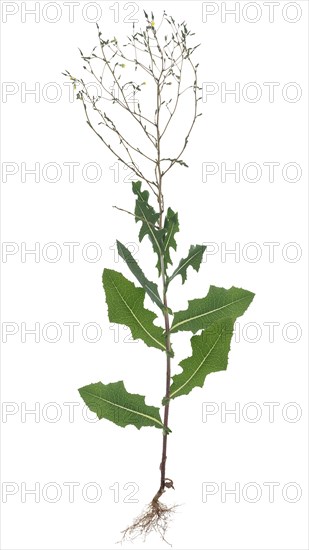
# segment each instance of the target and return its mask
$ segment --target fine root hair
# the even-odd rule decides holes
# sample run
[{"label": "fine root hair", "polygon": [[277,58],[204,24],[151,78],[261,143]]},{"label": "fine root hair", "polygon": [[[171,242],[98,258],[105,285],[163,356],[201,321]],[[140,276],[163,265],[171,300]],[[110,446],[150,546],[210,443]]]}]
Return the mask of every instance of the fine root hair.
[{"label": "fine root hair", "polygon": [[166,533],[173,515],[178,505],[168,506],[159,501],[158,495],[156,495],[141,514],[137,517],[135,519],[132,524],[123,531],[122,532],[122,540],[119,542],[132,541],[141,536],[144,541],[151,532],[157,532],[165,542],[171,546],[171,545],[166,539]]}]

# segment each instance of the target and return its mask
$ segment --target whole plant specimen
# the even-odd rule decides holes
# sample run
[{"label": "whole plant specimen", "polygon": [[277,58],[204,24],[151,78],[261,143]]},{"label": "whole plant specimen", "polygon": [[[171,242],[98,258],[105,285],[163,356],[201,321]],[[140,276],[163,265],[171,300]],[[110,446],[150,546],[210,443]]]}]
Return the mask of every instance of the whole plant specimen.
[{"label": "whole plant specimen", "polygon": [[[83,68],[92,78],[91,85],[82,78],[76,78],[67,70],[64,74],[70,78],[84,109],[87,123],[107,148],[138,178],[132,185],[135,202],[134,213],[121,208],[114,207],[133,215],[140,225],[139,242],[147,236],[152,246],[161,287],[149,280],[126,246],[117,240],[118,252],[138,282],[138,287],[119,272],[106,268],[103,272],[103,282],[110,321],[129,327],[133,338],[142,340],[146,345],[161,350],[166,359],[165,392],[162,401],[164,409],[162,419],[159,407],[146,405],[144,396],[128,393],[122,381],[106,384],[99,382],[90,384],[78,389],[87,406],[101,418],[107,419],[122,427],[130,424],[137,427],[152,426],[161,430],[163,434],[159,487],[147,508],[124,532],[124,537],[131,537],[157,530],[164,538],[172,508],[159,501],[167,488],[174,488],[172,479],[166,477],[167,443],[171,431],[168,424],[170,406],[173,399],[188,394],[197,386],[203,387],[206,376],[210,373],[226,369],[235,320],[245,312],[254,297],[253,292],[233,287],[228,289],[211,286],[206,296],[189,301],[187,309],[175,312],[168,301],[169,286],[178,275],[186,282],[188,267],[199,270],[206,247],[200,244],[192,245],[187,254],[172,270],[171,250],[176,251],[176,234],[179,230],[178,214],[170,207],[164,208],[163,179],[174,165],[188,167],[181,157],[187,146],[190,134],[198,117],[198,102],[201,98],[197,78],[198,63],[194,65],[192,57],[198,45],[189,46],[193,33],[189,31],[185,22],[179,23],[164,12],[160,24],[156,25],[153,13],[149,16],[144,10],[145,26],[137,31],[133,23],[133,33],[121,47],[116,37],[104,40],[98,26],[98,44],[88,56],[80,51],[84,64]],[[182,369],[181,374],[171,375],[172,336],[181,330],[194,333],[191,339],[192,355],[179,363]],[[180,112],[180,127],[186,129],[177,153],[167,153],[166,145],[173,149],[167,138],[171,122],[176,120]],[[154,324],[156,314],[143,306],[146,293],[163,316],[164,328]],[[141,109],[141,102],[147,84],[147,109]],[[189,100],[184,108],[182,101],[184,96]],[[131,122],[133,135],[128,135]],[[155,207],[151,202],[151,198],[155,200]],[[128,80],[124,79],[127,70]]]}]

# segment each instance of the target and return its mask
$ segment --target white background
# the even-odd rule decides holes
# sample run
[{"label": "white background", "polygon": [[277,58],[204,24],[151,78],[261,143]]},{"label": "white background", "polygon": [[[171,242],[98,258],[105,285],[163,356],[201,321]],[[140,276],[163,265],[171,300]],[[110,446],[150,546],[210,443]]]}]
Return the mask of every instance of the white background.
[{"label": "white background", "polygon": [[[195,55],[200,65],[200,82],[215,83],[219,91],[202,103],[203,116],[199,118],[183,158],[190,168],[175,167],[166,179],[165,202],[179,212],[181,228],[176,259],[184,257],[190,244],[205,242],[217,243],[217,251],[203,263],[199,275],[192,271],[184,287],[178,276],[169,297],[174,310],[186,308],[188,298],[205,296],[209,285],[239,286],[255,292],[255,299],[239,323],[240,338],[232,344],[228,370],[208,377],[204,387],[174,401],[171,407],[167,470],[177,489],[166,494],[163,500],[180,505],[167,537],[175,549],[308,549],[306,533],[307,473],[307,436],[306,285],[306,236],[307,207],[306,134],[308,2],[277,2],[272,23],[268,4],[239,2],[240,20],[223,12],[234,7],[235,2],[203,3],[216,12],[202,21],[202,2],[151,2],[137,3],[137,18],[144,25],[143,7],[159,19],[163,8],[180,22],[185,19],[201,44]],[[122,181],[128,174],[120,166],[120,182],[114,182],[114,159],[86,125],[80,101],[70,101],[62,70],[83,75],[77,47],[88,53],[96,43],[94,7],[81,11],[87,2],[78,2],[72,23],[64,2],[43,10],[45,2],[39,2],[37,21],[29,14],[23,23],[22,2],[1,4],[17,12],[2,22],[2,81],[13,84],[11,95],[2,96],[3,132],[2,162],[15,163],[16,174],[2,184],[2,238],[4,249],[15,253],[3,257],[2,319],[15,331],[3,344],[2,395],[5,410],[15,414],[2,416],[2,483],[11,482],[15,491],[2,506],[2,548],[7,549],[114,549],[122,531],[153,496],[158,487],[161,450],[161,432],[152,428],[120,428],[107,421],[86,422],[77,388],[92,382],[124,381],[129,392],[145,394],[147,404],[158,405],[164,390],[164,356],[160,351],[148,348],[141,342],[129,342],[128,334],[121,326],[117,346],[108,319],[100,278],[104,267],[120,270],[132,280],[125,266],[115,257],[114,240],[135,244],[136,257],[151,277],[156,276],[148,242],[137,245],[137,227],[132,218],[111,208],[114,204],[133,210],[130,184]],[[260,181],[236,181],[232,175],[223,183],[220,171],[205,182],[202,178],[202,162],[243,166],[252,161],[263,168]],[[110,2],[97,2],[103,13],[99,21],[103,36],[125,38],[132,26],[123,20],[132,9],[119,1],[119,23],[115,22]],[[260,500],[253,503],[254,489],[235,503],[235,494],[224,498],[223,483],[230,489],[238,483],[241,489],[251,482],[262,491]],[[189,335],[181,333],[174,336],[174,372],[178,372],[177,362],[190,354]],[[103,334],[95,344],[85,340],[81,331],[89,322],[100,325]],[[96,161],[103,172],[98,182],[85,181],[81,168]],[[155,536],[122,548],[166,548],[166,544]],[[291,162],[301,166],[302,178],[288,182],[281,167]],[[62,171],[59,181],[49,182],[44,179],[44,165],[56,162]],[[84,486],[91,482],[99,485],[103,496],[96,502],[89,502],[95,493],[88,491],[88,503],[81,493]],[[218,492],[202,502],[202,483],[217,484]],[[32,175],[22,178],[21,163],[30,168],[40,162],[37,183]],[[292,504],[293,488],[286,499],[284,486],[291,483],[300,487],[303,495]],[[54,101],[45,95],[50,82],[59,84],[61,95]],[[231,90],[238,82],[242,93],[238,102],[233,95],[221,96],[224,85]],[[126,483],[138,484],[137,502],[123,502],[133,487],[123,488]],[[58,502],[49,502],[56,495],[51,488],[46,498],[45,485],[52,482],[63,490]],[[22,482],[29,490],[38,482],[37,503],[30,493],[22,503]],[[55,331],[45,332],[48,322],[63,329],[58,342],[50,343]],[[202,407],[209,401],[218,412],[203,422]],[[240,418],[220,415],[224,407],[233,408],[240,406]],[[263,93],[257,102],[250,101],[249,81]],[[289,82],[296,82],[303,92],[298,101],[292,101],[295,88],[283,88]],[[265,162],[280,162],[272,183]],[[69,343],[67,322],[78,322],[73,343]],[[39,322],[37,340],[29,333],[22,343],[23,328],[32,328]],[[278,482],[273,503],[269,502],[267,482]],[[72,183],[65,162],[79,162]],[[69,503],[67,482],[76,482],[74,502]],[[74,261],[69,261],[67,242],[76,242]],[[265,82],[278,82],[272,102]],[[59,262],[49,260],[55,252],[47,243],[58,243]],[[22,254],[23,248],[34,248],[38,242],[38,256]],[[23,95],[23,85],[32,90],[37,82],[38,95]],[[274,422],[270,422],[268,402],[276,403]],[[268,322],[277,322],[272,343],[269,338]],[[119,483],[119,502],[114,502],[114,491],[109,488]],[[273,261],[269,255],[269,246],[262,243],[276,243]],[[70,423],[69,407],[63,403],[77,403]],[[37,403],[37,416],[23,413]],[[239,246],[240,256],[223,253]],[[96,262],[90,260],[96,250],[103,252]],[[250,422],[256,411],[262,411],[261,419]],[[302,413],[297,422],[289,421],[295,412]],[[96,249],[87,248],[87,243],[97,243]],[[284,405],[297,402],[297,410]],[[45,406],[57,402],[58,408]],[[262,256],[252,261],[259,250]],[[89,329],[88,340],[95,336]],[[59,421],[50,421],[56,413]]]}]

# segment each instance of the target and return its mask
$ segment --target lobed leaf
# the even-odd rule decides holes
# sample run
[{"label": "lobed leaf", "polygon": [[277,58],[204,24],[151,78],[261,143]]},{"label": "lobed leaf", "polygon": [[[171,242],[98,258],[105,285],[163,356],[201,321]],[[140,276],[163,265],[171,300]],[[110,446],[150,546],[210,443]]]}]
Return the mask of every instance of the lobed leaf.
[{"label": "lobed leaf", "polygon": [[137,181],[132,184],[133,193],[137,196],[135,210],[136,222],[142,221],[141,228],[139,234],[140,243],[147,234],[152,244],[153,249],[158,258],[156,266],[160,275],[162,271],[160,258],[163,251],[163,236],[165,233],[165,228],[159,229],[157,223],[160,217],[159,213],[156,213],[153,207],[148,203],[149,195],[148,191],[141,191],[141,182]]},{"label": "lobed leaf", "polygon": [[212,286],[210,286],[207,296],[199,299],[189,300],[189,305],[187,310],[180,311],[175,313],[173,323],[171,329],[171,334],[183,330],[188,330],[194,333],[201,329],[203,329],[215,322],[225,318],[230,318],[235,319],[244,313],[254,298],[254,293],[240,288],[232,287],[228,289]]},{"label": "lobed leaf", "polygon": [[153,324],[153,321],[156,317],[155,313],[144,308],[145,291],[142,287],[137,287],[120,273],[116,271],[108,269],[104,269],[103,274],[103,284],[105,292],[109,318],[110,321],[128,326],[134,339],[140,338],[148,345],[165,351],[166,349],[163,328]]},{"label": "lobed leaf", "polygon": [[191,245],[189,252],[186,258],[181,259],[179,264],[173,273],[168,279],[167,283],[169,284],[177,275],[181,275],[182,281],[182,285],[186,281],[187,277],[187,269],[191,266],[194,270],[198,272],[202,261],[204,251],[206,250],[206,246],[202,245]]},{"label": "lobed leaf", "polygon": [[145,290],[154,303],[160,308],[163,309],[164,305],[160,298],[157,285],[146,278],[143,272],[129,250],[121,243],[117,239],[117,247],[119,255],[122,257],[131,271]]},{"label": "lobed leaf", "polygon": [[172,247],[176,252],[177,246],[175,239],[175,234],[179,231],[179,227],[178,214],[174,212],[171,208],[168,208],[167,213],[165,219],[164,226],[165,232],[163,238],[163,247],[164,261],[164,265],[165,271],[169,264],[173,264],[170,257],[170,250]]},{"label": "lobed leaf", "polygon": [[123,381],[113,383],[105,384],[101,382],[94,383],[83,387],[78,390],[82,398],[91,411],[95,413],[99,419],[105,418],[119,426],[124,427],[128,425],[133,425],[138,429],[144,426],[152,426],[163,429],[164,426],[160,417],[159,408],[151,406],[145,404],[145,397],[138,394],[134,394],[128,393],[124,385]]},{"label": "lobed leaf", "polygon": [[203,387],[207,374],[227,369],[229,348],[233,332],[234,319],[224,319],[212,324],[199,335],[191,337],[192,355],[179,363],[183,370],[180,374],[173,376],[173,382],[170,389],[170,399],[190,393],[196,386]]}]

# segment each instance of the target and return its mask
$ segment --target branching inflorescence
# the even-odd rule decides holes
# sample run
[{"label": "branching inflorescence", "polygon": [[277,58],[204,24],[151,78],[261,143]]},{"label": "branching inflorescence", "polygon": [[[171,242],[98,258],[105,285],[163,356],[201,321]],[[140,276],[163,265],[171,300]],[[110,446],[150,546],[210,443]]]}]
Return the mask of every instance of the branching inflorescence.
[{"label": "branching inflorescence", "polygon": [[[64,74],[70,78],[84,109],[87,123],[102,142],[124,166],[129,167],[138,179],[132,185],[135,202],[134,214],[121,207],[115,207],[134,216],[136,222],[140,222],[139,241],[147,235],[154,251],[161,289],[148,279],[127,248],[117,240],[118,252],[141,286],[136,286],[119,272],[109,269],[103,270],[103,282],[110,321],[128,326],[134,339],[142,339],[147,345],[164,351],[166,358],[166,372],[163,420],[158,407],[146,405],[144,396],[128,393],[122,381],[106,384],[100,382],[81,387],[79,391],[87,406],[101,418],[105,418],[123,427],[131,423],[139,429],[143,426],[153,426],[162,430],[163,438],[159,488],[145,511],[124,532],[124,537],[133,537],[157,530],[164,539],[170,513],[174,511],[159,500],[167,488],[174,488],[173,481],[166,476],[167,442],[170,431],[168,424],[171,399],[187,394],[196,386],[203,386],[207,374],[226,369],[235,320],[244,313],[254,297],[253,293],[240,288],[225,289],[211,286],[206,297],[190,300],[187,310],[174,312],[168,301],[168,287],[175,277],[180,275],[184,284],[186,280],[188,267],[199,270],[206,246],[192,244],[187,255],[171,273],[171,249],[176,250],[175,236],[179,229],[178,214],[164,205],[163,179],[174,165],[188,166],[181,157],[187,146],[191,132],[198,117],[198,106],[201,96],[197,78],[198,65],[191,59],[198,45],[189,46],[194,33],[189,31],[185,22],[178,23],[164,12],[160,24],[156,24],[153,13],[145,13],[145,26],[136,31],[135,24],[126,44],[120,45],[117,38],[103,39],[98,26],[98,44],[88,56],[81,53],[84,71],[91,77],[91,82],[72,76],[67,70]],[[173,356],[171,336],[178,331],[189,331],[195,334],[191,339],[192,355],[181,362],[182,372],[171,377],[171,360]],[[143,306],[146,292],[163,316],[164,328],[154,324],[155,314]],[[178,141],[168,137],[178,115],[179,130],[185,129],[184,136],[177,130]],[[149,199],[154,196],[156,209]],[[143,95],[147,103],[142,109]],[[171,154],[174,145],[178,149]]]}]

